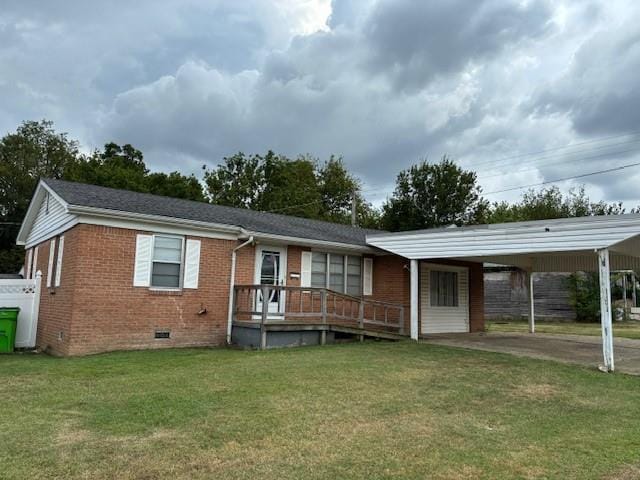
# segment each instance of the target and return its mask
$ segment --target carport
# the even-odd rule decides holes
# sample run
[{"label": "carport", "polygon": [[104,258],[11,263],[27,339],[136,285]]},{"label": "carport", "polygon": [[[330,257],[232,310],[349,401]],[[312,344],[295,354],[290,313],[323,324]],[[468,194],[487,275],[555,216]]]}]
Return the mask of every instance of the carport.
[{"label": "carport", "polygon": [[421,261],[456,260],[494,263],[522,268],[528,275],[529,320],[530,332],[535,333],[535,314],[533,310],[531,274],[535,272],[557,272],[598,271],[600,282],[601,323],[602,331],[603,371],[614,371],[610,270],[636,269],[640,267],[640,215],[636,214],[584,217],[564,219],[433,229],[385,234],[368,235],[367,242],[371,245],[410,260],[410,273],[411,338],[417,340],[419,336],[419,297],[420,293],[419,270]]}]

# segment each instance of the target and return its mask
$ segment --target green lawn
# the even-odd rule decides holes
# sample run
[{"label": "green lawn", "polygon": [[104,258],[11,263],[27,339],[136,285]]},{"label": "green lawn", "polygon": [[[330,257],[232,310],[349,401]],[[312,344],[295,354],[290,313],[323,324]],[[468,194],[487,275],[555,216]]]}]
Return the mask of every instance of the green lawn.
[{"label": "green lawn", "polygon": [[41,355],[0,356],[1,411],[0,422],[0,478],[169,479],[286,479],[398,478],[473,479],[554,478],[561,479],[638,478],[640,474],[640,377],[601,373],[584,368],[496,354],[409,343],[364,343],[258,352],[214,349],[131,352],[62,360]]},{"label": "green lawn", "polygon": [[[540,333],[567,334],[601,336],[601,327],[599,323],[586,323],[553,321],[536,321],[536,332]],[[512,320],[508,321],[488,321],[486,324],[486,330],[490,332],[528,332],[528,324],[526,320]],[[614,337],[619,337],[635,339],[640,339],[640,322],[636,321],[630,321],[628,322],[613,322],[613,329]]]}]

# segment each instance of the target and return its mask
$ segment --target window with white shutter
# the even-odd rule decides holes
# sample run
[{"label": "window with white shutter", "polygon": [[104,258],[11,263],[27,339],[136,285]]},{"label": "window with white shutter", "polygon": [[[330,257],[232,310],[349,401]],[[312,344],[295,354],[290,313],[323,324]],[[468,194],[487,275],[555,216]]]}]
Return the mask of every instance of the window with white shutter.
[{"label": "window with white shutter", "polygon": [[186,243],[184,277],[184,281],[183,288],[196,289],[198,288],[199,267],[200,261],[200,250],[201,244],[200,240],[187,239]]},{"label": "window with white shutter", "polygon": [[372,295],[373,275],[373,258],[363,258],[363,295]]},{"label": "window with white shutter", "polygon": [[55,274],[55,279],[54,286],[59,288],[61,281],[61,275],[63,258],[64,246],[64,236],[61,236],[59,239],[57,256]]},{"label": "window with white shutter", "polygon": [[311,287],[311,278],[312,252],[308,251],[303,251],[301,258],[301,287]]},{"label": "window with white shutter", "polygon": [[56,243],[56,239],[52,238],[50,241],[49,250],[49,257],[47,270],[47,274],[46,285],[49,289],[52,285],[52,278],[54,266],[55,251]]},{"label": "window with white shutter", "polygon": [[134,286],[143,287],[150,287],[151,264],[153,241],[153,236],[139,234],[136,238],[136,249],[133,284]]}]

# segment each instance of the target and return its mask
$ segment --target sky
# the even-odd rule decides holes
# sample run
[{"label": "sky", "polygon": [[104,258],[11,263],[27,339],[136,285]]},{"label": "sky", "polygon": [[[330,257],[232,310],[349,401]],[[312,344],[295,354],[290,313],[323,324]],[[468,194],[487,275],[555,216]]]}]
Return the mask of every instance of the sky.
[{"label": "sky", "polygon": [[[82,0],[3,0],[0,12],[0,135],[14,131],[23,120],[49,119],[89,151],[110,142],[129,143],[143,151],[150,169],[201,174],[202,164],[212,167],[234,152],[263,153],[269,149],[292,157],[306,153],[326,160],[331,154],[342,155],[348,168],[362,180],[365,198],[378,205],[392,192],[396,174],[423,159],[436,161],[445,154],[465,168],[476,171],[487,200],[517,200],[526,186],[640,163],[640,2],[629,0],[427,0],[152,0],[93,2]],[[583,184],[592,200],[623,201],[628,208],[640,205],[640,166],[556,183],[564,192]]]}]

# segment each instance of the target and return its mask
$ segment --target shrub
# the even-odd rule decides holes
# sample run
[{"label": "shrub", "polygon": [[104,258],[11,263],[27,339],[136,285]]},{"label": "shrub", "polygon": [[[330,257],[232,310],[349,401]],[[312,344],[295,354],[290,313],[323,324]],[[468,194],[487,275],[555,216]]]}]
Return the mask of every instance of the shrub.
[{"label": "shrub", "polygon": [[569,276],[568,281],[569,301],[574,308],[576,313],[576,321],[581,322],[600,322],[600,302],[599,281],[598,274],[593,272],[578,272]]}]

